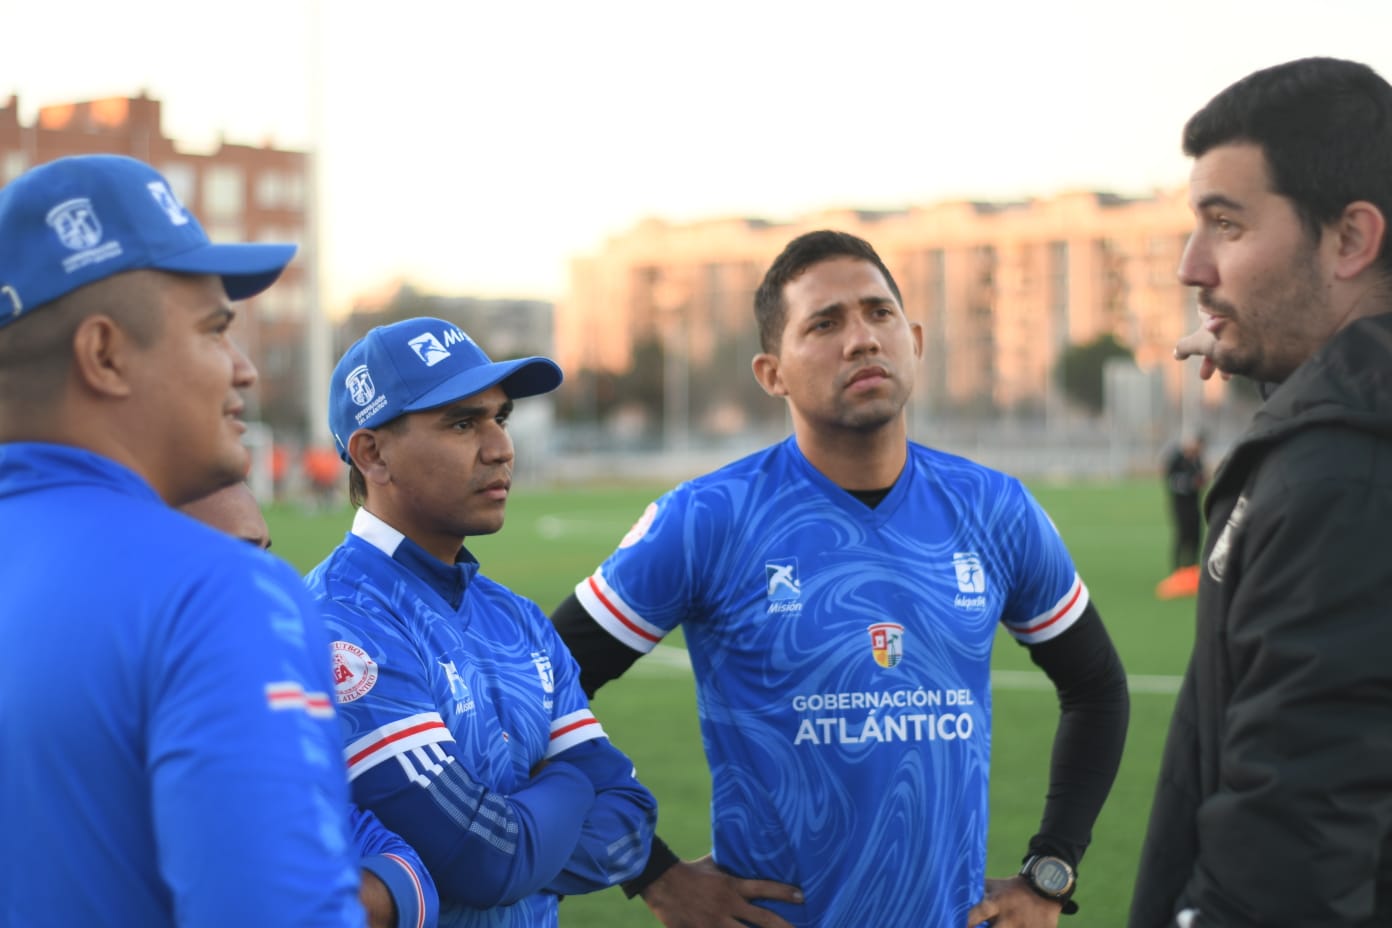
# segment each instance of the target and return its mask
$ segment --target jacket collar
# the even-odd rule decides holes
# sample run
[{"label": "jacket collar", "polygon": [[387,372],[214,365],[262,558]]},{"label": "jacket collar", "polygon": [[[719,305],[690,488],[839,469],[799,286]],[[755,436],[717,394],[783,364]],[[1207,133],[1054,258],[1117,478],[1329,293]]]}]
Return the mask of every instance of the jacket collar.
[{"label": "jacket collar", "polygon": [[1356,320],[1337,332],[1268,396],[1253,418],[1251,426],[1224,460],[1215,477],[1207,500],[1215,499],[1221,486],[1233,481],[1244,482],[1246,473],[1271,445],[1277,444],[1296,431],[1312,427],[1330,425],[1392,436],[1392,311]]}]

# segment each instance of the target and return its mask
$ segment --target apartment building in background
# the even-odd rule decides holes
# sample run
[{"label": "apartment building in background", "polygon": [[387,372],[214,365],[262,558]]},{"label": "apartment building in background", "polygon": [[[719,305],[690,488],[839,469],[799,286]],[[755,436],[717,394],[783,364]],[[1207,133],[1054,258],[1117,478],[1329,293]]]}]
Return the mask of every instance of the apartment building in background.
[{"label": "apartment building in background", "polygon": [[[1181,285],[1175,274],[1192,221],[1184,190],[1133,199],[1089,191],[1007,203],[946,202],[894,211],[824,211],[781,223],[742,218],[673,224],[654,218],[608,240],[597,253],[572,260],[567,291],[557,311],[557,357],[569,374],[584,370],[621,374],[647,347],[665,355],[663,381],[695,428],[717,432],[746,427],[750,415],[782,417],[782,404],[758,402],[748,360],[759,350],[752,312],[753,295],[766,268],[789,240],[804,232],[825,228],[852,232],[872,243],[899,284],[907,314],[925,327],[925,345],[910,420],[1067,414],[1053,373],[1061,351],[1111,332],[1176,407],[1194,374],[1172,360],[1173,341],[1196,324],[1192,290]],[[1218,397],[1210,384],[1204,398]]]},{"label": "apartment building in background", "polygon": [[[288,242],[302,244],[307,240],[309,179],[305,152],[222,142],[206,154],[186,150],[163,133],[160,101],[143,96],[119,97],[41,107],[31,125],[22,122],[18,98],[12,96],[0,110],[0,183],[6,183],[30,167],[70,155],[102,153],[129,155],[151,164],[167,178],[177,198],[196,215],[213,241]],[[278,436],[299,437],[306,435],[306,332],[311,306],[304,252],[299,253],[274,288],[240,305],[234,333],[261,373],[257,385],[247,392],[248,418],[266,421]]]}]

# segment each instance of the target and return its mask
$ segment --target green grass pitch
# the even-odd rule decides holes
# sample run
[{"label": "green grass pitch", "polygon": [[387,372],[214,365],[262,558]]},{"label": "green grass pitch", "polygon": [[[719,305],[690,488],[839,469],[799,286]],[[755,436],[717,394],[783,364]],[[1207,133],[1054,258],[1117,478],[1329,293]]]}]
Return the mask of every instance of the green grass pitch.
[{"label": "green grass pitch", "polygon": [[[1193,642],[1193,601],[1156,602],[1152,589],[1167,569],[1169,531],[1159,479],[1111,485],[1031,487],[1059,527],[1132,676],[1132,721],[1120,775],[1095,829],[1093,843],[1080,869],[1079,914],[1064,920],[1070,928],[1113,928],[1124,923],[1174,691]],[[504,531],[468,542],[487,574],[537,601],[547,612],[598,564],[663,486],[540,489],[516,484]],[[596,697],[595,709],[614,741],[633,757],[641,776],[661,800],[659,831],[682,856],[696,857],[708,850],[708,779],[700,747],[690,675],[642,662]],[[1027,652],[1002,634],[994,655],[1000,682],[995,690],[989,874],[1000,877],[1015,871],[1028,838],[1037,829],[1057,708],[1049,683],[1029,662]],[[286,506],[269,510],[275,552],[307,571],[339,541],[352,519],[347,510],[309,515]],[[619,928],[658,925],[640,901],[629,901],[613,889],[589,896],[568,898],[561,907],[561,924],[567,928]]]}]

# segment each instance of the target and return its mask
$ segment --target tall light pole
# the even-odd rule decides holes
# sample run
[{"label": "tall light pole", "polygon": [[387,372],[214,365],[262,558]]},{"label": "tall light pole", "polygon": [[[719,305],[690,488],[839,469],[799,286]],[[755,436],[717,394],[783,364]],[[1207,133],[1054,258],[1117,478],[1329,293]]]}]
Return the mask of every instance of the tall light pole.
[{"label": "tall light pole", "polygon": [[685,283],[665,276],[657,283],[653,293],[654,305],[657,310],[663,355],[663,425],[664,449],[668,452],[683,452],[688,448],[690,436],[690,402],[689,339],[688,324],[690,289]]},{"label": "tall light pole", "polygon": [[306,312],[304,335],[306,384],[305,395],[308,438],[311,445],[328,445],[331,441],[327,420],[328,398],[328,380],[330,375],[331,331],[322,301],[320,235],[322,214],[320,155],[323,149],[323,26],[321,0],[311,0],[309,11],[308,95],[310,140],[306,157],[306,220],[304,253]]}]

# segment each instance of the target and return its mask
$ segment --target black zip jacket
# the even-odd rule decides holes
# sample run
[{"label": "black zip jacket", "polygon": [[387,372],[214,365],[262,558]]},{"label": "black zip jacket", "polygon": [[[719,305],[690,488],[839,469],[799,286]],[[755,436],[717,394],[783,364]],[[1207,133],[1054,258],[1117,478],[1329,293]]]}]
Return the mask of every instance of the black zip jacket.
[{"label": "black zip jacket", "polygon": [[1217,474],[1206,502],[1209,530],[1198,597],[1196,643],[1170,728],[1129,921],[1131,928],[1172,926],[1179,911],[1196,911],[1195,928],[1277,926],[1364,928],[1392,926],[1392,314],[1382,314],[1347,325],[1272,393]]}]

